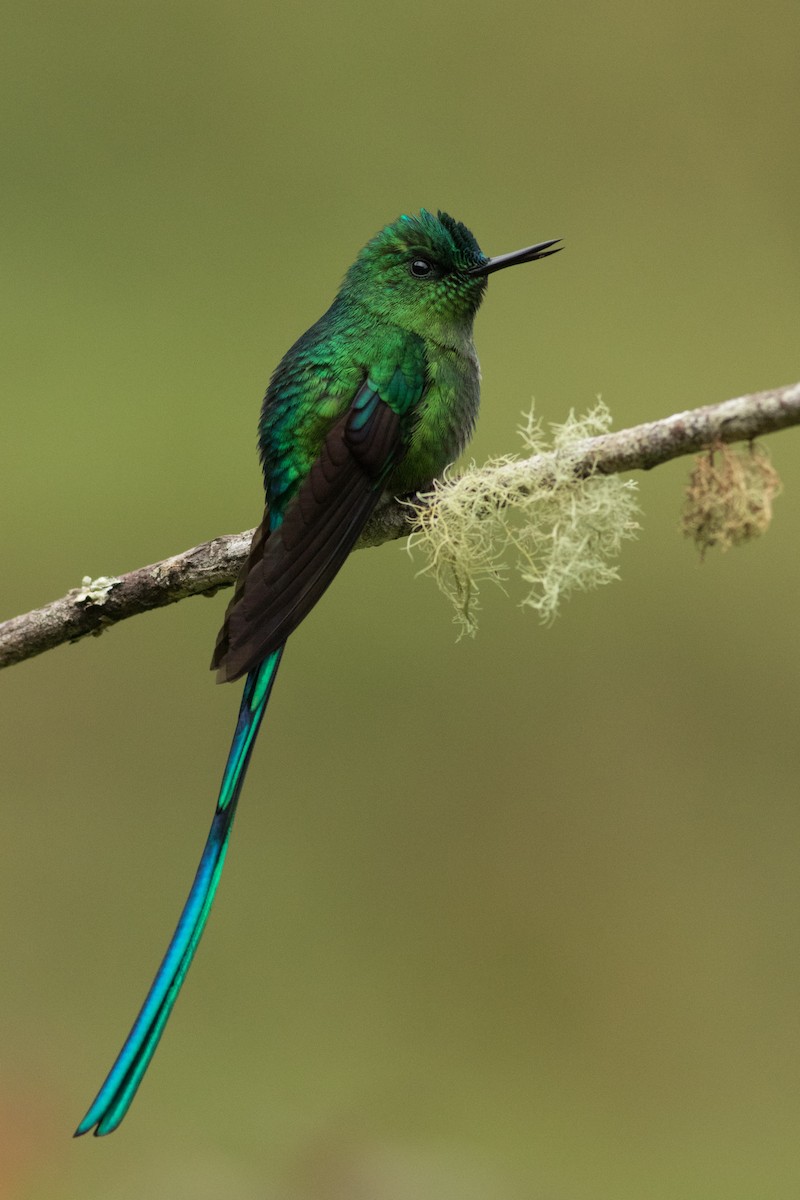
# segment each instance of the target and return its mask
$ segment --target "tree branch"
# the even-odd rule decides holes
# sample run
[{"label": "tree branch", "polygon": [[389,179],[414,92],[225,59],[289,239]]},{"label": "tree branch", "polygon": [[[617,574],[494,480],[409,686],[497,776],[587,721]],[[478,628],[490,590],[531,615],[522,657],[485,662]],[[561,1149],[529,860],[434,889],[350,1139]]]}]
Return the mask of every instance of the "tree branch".
[{"label": "tree branch", "polygon": [[[99,633],[119,620],[199,594],[208,596],[233,583],[248,552],[252,531],[222,536],[167,559],[114,578],[85,579],[82,586],[46,606],[0,623],[0,668],[27,659],[63,643]],[[800,424],[800,382],[688,411],[628,429],[583,440],[569,452],[575,478],[613,474],[639,469],[646,470],[675,458],[698,452],[713,443],[745,441]],[[409,508],[401,501],[393,500],[378,509],[363,532],[358,547],[374,546],[410,533]],[[527,460],[531,488],[547,486],[553,475],[553,454],[539,454]]]}]

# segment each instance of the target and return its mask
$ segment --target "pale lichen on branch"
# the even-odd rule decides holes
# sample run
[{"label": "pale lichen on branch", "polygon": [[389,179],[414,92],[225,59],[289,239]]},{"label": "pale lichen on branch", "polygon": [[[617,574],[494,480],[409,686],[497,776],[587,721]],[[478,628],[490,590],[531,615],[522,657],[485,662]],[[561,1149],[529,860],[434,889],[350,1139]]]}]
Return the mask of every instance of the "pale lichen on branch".
[{"label": "pale lichen on branch", "polygon": [[[481,583],[486,580],[505,586],[514,570],[526,587],[519,604],[533,608],[546,623],[554,619],[561,603],[573,590],[588,590],[619,578],[613,562],[625,539],[636,536],[636,482],[613,475],[583,475],[576,471],[581,443],[609,432],[612,414],[600,400],[583,418],[571,414],[565,423],[552,426],[552,444],[531,412],[521,430],[526,459],[504,456],[479,467],[473,465],[458,477],[446,478],[409,506],[415,528],[409,540],[409,550],[418,549],[429,559],[422,572],[431,574],[446,597],[451,600],[461,632],[475,634]],[[546,458],[549,465],[539,482],[531,484],[530,457]]]}]

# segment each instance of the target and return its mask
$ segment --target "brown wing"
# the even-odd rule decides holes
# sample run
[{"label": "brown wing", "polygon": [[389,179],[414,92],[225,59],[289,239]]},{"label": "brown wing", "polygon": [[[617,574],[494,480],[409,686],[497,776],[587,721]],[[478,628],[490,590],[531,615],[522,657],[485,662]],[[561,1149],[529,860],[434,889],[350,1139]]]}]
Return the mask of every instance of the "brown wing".
[{"label": "brown wing", "polygon": [[353,405],[329,431],[317,460],[287,507],[282,524],[270,531],[268,513],[254,536],[251,550],[226,615],[211,662],[220,682],[235,680],[250,671],[284,642],[322,595],[343,563],[380,498],[384,477],[405,451],[400,416],[365,385]]}]

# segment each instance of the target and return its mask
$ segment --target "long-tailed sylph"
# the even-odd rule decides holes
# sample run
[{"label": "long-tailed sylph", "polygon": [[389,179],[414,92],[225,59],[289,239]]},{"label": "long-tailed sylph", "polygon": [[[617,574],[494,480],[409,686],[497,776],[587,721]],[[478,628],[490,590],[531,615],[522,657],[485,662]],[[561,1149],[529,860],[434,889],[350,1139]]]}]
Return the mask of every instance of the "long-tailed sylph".
[{"label": "long-tailed sylph", "polygon": [[288,351],[271,378],[261,412],[259,441],[266,493],[265,513],[227,611],[211,662],[221,682],[245,678],[243,696],[209,834],[192,888],[161,966],[121,1052],[76,1133],[107,1134],[117,1128],[127,1112],[155,1050],[195,952],[217,888],[242,783],[287,640],[332,581],[381,499],[413,493],[429,486],[462,451],[474,427],[479,405],[479,368],[473,341],[473,322],[492,272],[515,264],[535,261],[561,249],[551,240],[496,258],[485,257],[469,229],[442,211],[435,216],[424,210],[385,227],[359,252],[330,308]]}]

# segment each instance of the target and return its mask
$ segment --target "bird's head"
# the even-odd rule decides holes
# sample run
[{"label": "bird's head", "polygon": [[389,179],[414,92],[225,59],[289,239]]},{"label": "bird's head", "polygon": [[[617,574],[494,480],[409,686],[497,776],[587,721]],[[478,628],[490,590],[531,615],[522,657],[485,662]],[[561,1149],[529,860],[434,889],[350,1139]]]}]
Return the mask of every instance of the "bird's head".
[{"label": "bird's head", "polygon": [[494,259],[484,255],[471,231],[446,213],[433,214],[423,209],[418,215],[404,216],[381,230],[363,249],[345,277],[342,294],[362,305],[377,316],[423,336],[430,336],[446,344],[455,344],[471,333],[472,322],[486,291],[487,276],[494,271],[518,263],[532,261],[556,252],[555,241],[549,241]]}]

